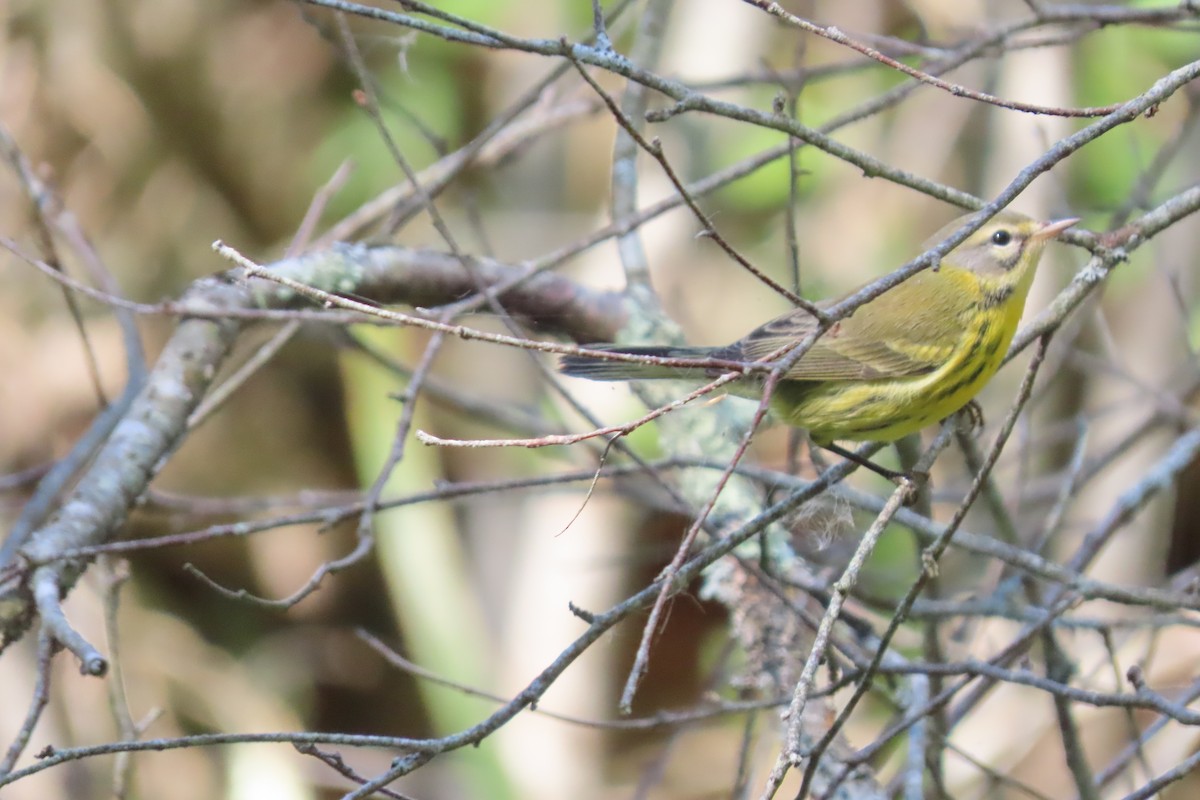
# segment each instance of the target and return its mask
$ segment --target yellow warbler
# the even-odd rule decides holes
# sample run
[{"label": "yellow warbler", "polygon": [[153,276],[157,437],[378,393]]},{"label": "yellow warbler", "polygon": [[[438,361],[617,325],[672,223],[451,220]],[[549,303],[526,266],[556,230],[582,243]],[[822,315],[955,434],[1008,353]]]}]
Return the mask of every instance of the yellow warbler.
[{"label": "yellow warbler", "polygon": [[[863,305],[827,330],[782,377],[771,398],[772,411],[782,422],[808,430],[814,443],[829,447],[834,440],[892,441],[948,416],[964,407],[999,368],[1019,323],[1035,269],[1045,243],[1079,220],[1071,218],[1045,224],[1011,211],[1001,211],[945,256],[938,267],[924,270]],[[604,347],[608,352],[679,359],[719,359],[724,361],[753,362],[765,359],[789,343],[803,339],[817,328],[817,319],[798,308],[765,324],[725,347]],[[599,380],[654,379],[712,379],[725,371],[714,367],[670,366],[567,355],[559,366],[565,374]],[[738,394],[761,395],[763,375],[748,375],[729,387]],[[925,244],[926,250],[966,224],[965,216],[946,225]],[[823,301],[817,306],[828,309],[838,301]]]}]

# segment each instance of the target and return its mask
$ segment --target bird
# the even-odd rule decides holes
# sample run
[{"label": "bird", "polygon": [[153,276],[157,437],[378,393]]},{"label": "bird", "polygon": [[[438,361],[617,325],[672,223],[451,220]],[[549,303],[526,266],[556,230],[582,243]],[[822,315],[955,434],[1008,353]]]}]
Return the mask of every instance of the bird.
[{"label": "bird", "polygon": [[[838,440],[892,442],[951,415],[968,405],[999,368],[1018,326],[1044,245],[1080,220],[1074,217],[1044,223],[1014,211],[1002,210],[940,259],[940,263],[913,275],[829,326],[808,350],[782,373],[770,397],[771,414],[783,423],[807,430],[813,443],[864,464],[864,460],[835,444]],[[565,355],[558,364],[562,374],[602,381],[654,379],[711,380],[731,370],[709,364],[687,365],[686,360],[776,364],[787,359],[779,351],[812,335],[821,322],[805,308],[797,308],[767,322],[727,346],[700,347],[601,345],[603,353],[674,359],[678,366],[623,360],[606,360],[603,355]],[[730,391],[741,396],[762,397],[765,375],[759,369],[728,385]],[[968,224],[970,214],[949,222],[924,243],[926,251]],[[818,309],[827,310],[859,289],[841,297],[816,303]],[[867,461],[865,465],[894,479],[898,474]]]}]

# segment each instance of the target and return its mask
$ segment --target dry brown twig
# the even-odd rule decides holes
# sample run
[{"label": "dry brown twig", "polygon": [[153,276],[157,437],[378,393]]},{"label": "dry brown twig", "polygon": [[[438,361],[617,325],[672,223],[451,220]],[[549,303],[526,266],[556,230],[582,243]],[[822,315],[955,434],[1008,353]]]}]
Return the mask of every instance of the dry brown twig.
[{"label": "dry brown twig", "polygon": [[[816,129],[776,108],[769,112],[719,99],[655,69],[665,4],[651,3],[625,55],[615,50],[598,3],[589,41],[522,38],[413,0],[392,11],[332,0],[307,4],[372,18],[461,46],[554,59],[554,69],[467,144],[417,173],[390,136],[380,100],[365,88],[364,104],[407,177],[317,238],[341,237],[375,224],[393,228],[427,212],[450,253],[430,253],[390,244],[348,247],[258,266],[225,246],[219,251],[242,269],[199,281],[176,302],[133,304],[101,279],[99,291],[62,272],[54,247],[5,241],[8,248],[55,280],[70,297],[86,296],[123,312],[177,316],[177,329],[139,392],[83,459],[73,489],[55,483],[60,513],[43,524],[43,514],[0,560],[0,624],[8,641],[38,623],[40,670],[32,702],[0,769],[0,787],[80,757],[227,742],[291,742],[355,784],[348,797],[367,796],[445,753],[479,743],[535,704],[575,660],[619,624],[651,610],[622,706],[630,706],[672,598],[696,584],[731,609],[750,598],[795,622],[788,635],[806,637],[781,690],[793,696],[788,737],[761,796],[772,797],[793,764],[803,764],[801,796],[844,790],[858,798],[883,797],[888,791],[867,764],[902,735],[913,750],[894,783],[913,798],[944,781],[941,759],[955,752],[954,729],[994,692],[1017,686],[1051,699],[1060,712],[1055,735],[1071,756],[1066,772],[1081,796],[1091,796],[1129,767],[1130,754],[1093,766],[1073,716],[1080,707],[1144,709],[1158,715],[1155,731],[1197,724],[1191,701],[1158,694],[1142,675],[1101,692],[1082,677],[1046,669],[1046,676],[1013,663],[1045,653],[1081,658],[1060,631],[1104,627],[1098,601],[1148,607],[1144,628],[1159,637],[1186,625],[1197,599],[1189,594],[1093,578],[1094,561],[1152,500],[1173,486],[1200,450],[1200,432],[1174,430],[1165,453],[1115,493],[1062,565],[1043,554],[1071,534],[1072,503],[1130,448],[1169,428],[1159,417],[1128,431],[1128,441],[1088,459],[1096,434],[1078,438],[1035,537],[1002,542],[958,529],[1026,400],[1038,401],[1031,368],[997,442],[967,489],[947,487],[948,525],[900,507],[898,497],[859,499],[875,519],[852,563],[833,580],[818,577],[786,548],[786,520],[823,490],[850,497],[852,488],[829,489],[846,474],[841,466],[805,484],[741,463],[765,415],[765,400],[751,413],[715,407],[728,440],[685,426],[666,413],[755,371],[770,385],[807,344],[758,364],[711,361],[720,378],[688,394],[646,395],[650,411],[633,420],[583,431],[473,440],[414,432],[418,442],[455,447],[572,445],[600,437],[621,438],[654,420],[666,448],[713,462],[666,481],[666,468],[645,467],[678,492],[669,501],[694,517],[666,571],[603,613],[579,613],[587,628],[531,681],[476,725],[436,739],[287,733],[131,741],[145,732],[122,719],[127,741],[90,749],[60,749],[38,764],[16,766],[50,694],[48,665],[55,642],[65,645],[91,674],[102,674],[107,660],[62,615],[62,600],[96,554],[245,534],[295,522],[357,518],[363,531],[350,555],[326,562],[293,595],[260,604],[283,609],[312,593],[326,577],[371,555],[371,515],[414,498],[384,498],[384,468],[371,490],[351,502],[143,543],[113,542],[163,463],[222,396],[212,382],[234,342],[251,322],[285,320],[288,326],[224,386],[233,391],[304,323],[393,325],[424,329],[437,337],[415,370],[403,414],[409,414],[443,336],[539,352],[644,360],[535,338],[516,327],[498,335],[458,321],[462,313],[487,308],[506,320],[535,318],[546,332],[589,343],[618,333],[659,338],[669,330],[650,293],[650,257],[642,239],[647,222],[684,205],[701,228],[731,255],[738,253],[725,222],[703,206],[711,192],[779,157],[810,147],[879,180],[981,212],[973,224],[1016,199],[1038,177],[1113,130],[1139,122],[1200,76],[1200,63],[1181,65],[1132,99],[1096,109],[1015,102],[938,77],[953,67],[1019,46],[1020,36],[1064,25],[1056,44],[1069,46],[1097,25],[1180,25],[1197,16],[1189,4],[1154,10],[1029,4],[1032,15],[943,45],[856,36],[785,13],[776,3],[746,1],[798,31],[840,44],[916,81],[867,99]],[[538,140],[605,109],[619,137],[613,159],[613,222],[518,266],[472,255],[437,208],[466,170],[491,170]],[[917,83],[1011,112],[1099,118],[1032,158],[991,201],[894,166],[833,136],[840,125],[902,105]],[[1168,164],[1185,158],[1189,122],[1158,151],[1113,231],[1068,237],[1091,252],[1091,261],[1015,341],[1010,358],[1059,330],[1130,253],[1200,210],[1200,184],[1152,201]],[[644,127],[698,113],[780,133],[789,143],[693,182]],[[928,548],[921,570],[907,582],[901,602],[867,615],[858,583],[871,547],[892,523],[913,529]],[[946,619],[1015,622],[1004,647],[978,658],[935,648],[906,659],[893,644],[914,623],[940,644]],[[975,604],[919,596],[948,547],[1004,563]],[[590,291],[550,271],[603,242],[617,241],[629,287],[628,297]],[[896,713],[872,742],[849,754],[838,737],[862,698],[873,689]],[[972,226],[824,314],[828,324],[931,263],[970,231]],[[373,776],[351,768],[332,747],[388,747],[407,755]],[[639,203],[639,151],[672,186],[672,197],[648,207]],[[1005,505],[1006,493],[992,484],[987,511],[997,527],[1023,534],[1020,512]],[[760,609],[741,617],[738,639],[776,653]],[[825,730],[810,729],[812,702],[841,686],[851,689],[830,711]],[[1185,776],[1194,758],[1143,780],[1131,796],[1143,796]],[[46,210],[46,190],[6,147],[32,203]],[[1186,390],[1152,387],[1182,420],[1193,398]],[[404,456],[412,416],[401,416],[394,430],[393,463]],[[369,70],[343,20],[346,50],[369,90]],[[911,703],[875,680],[886,674],[914,688]],[[469,493],[446,485],[422,500],[446,502]],[[598,466],[594,475],[637,473],[625,462]],[[324,196],[315,201],[301,238],[313,236]],[[404,301],[435,311],[396,312],[378,306]],[[38,224],[69,230],[62,218],[43,210]],[[574,98],[584,87],[599,99],[549,104],[548,98]],[[1109,640],[1105,657],[1116,666],[1126,656]],[[619,95],[595,76],[627,80]],[[755,762],[747,744],[740,763],[752,774]],[[515,480],[476,491],[517,491]],[[69,247],[91,253],[84,237],[74,235]],[[823,682],[821,664],[845,670]],[[763,501],[772,490],[791,493],[776,503]],[[681,726],[698,718],[682,714],[666,723]],[[1127,620],[1117,639],[1139,629]],[[797,593],[818,607],[801,609]],[[1129,380],[1130,392],[1152,386]]]}]

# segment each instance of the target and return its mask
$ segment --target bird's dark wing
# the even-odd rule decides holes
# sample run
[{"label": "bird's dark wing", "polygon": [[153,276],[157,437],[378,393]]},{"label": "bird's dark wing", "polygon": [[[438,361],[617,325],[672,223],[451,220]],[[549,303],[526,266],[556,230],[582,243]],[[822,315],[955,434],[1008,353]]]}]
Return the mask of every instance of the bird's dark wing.
[{"label": "bird's dark wing", "polygon": [[[971,276],[950,275],[950,268],[937,273],[923,272],[856,310],[852,316],[835,323],[787,373],[786,378],[793,380],[864,380],[918,376],[935,370],[949,359],[961,341],[964,327],[962,310],[972,301],[959,282]],[[802,340],[816,329],[816,319],[803,310],[797,309],[765,324],[729,347],[715,353],[713,357],[747,361],[762,360],[786,344]]]}]

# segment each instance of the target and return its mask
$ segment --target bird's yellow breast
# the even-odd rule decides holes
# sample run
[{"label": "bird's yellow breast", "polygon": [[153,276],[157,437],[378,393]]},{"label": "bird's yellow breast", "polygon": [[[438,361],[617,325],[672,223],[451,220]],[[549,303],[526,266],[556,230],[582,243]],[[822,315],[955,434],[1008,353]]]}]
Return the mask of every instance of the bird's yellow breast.
[{"label": "bird's yellow breast", "polygon": [[[939,364],[928,373],[910,377],[852,381],[782,381],[771,401],[777,415],[787,424],[808,429],[815,443],[825,444],[835,440],[893,441],[952,415],[969,402],[998,370],[1019,323],[1032,272],[990,285],[972,274],[957,270],[953,281],[968,300],[961,306],[953,322],[961,333],[954,339],[927,344],[917,341],[904,343],[905,352],[921,360]],[[997,290],[1003,289],[1003,300],[996,302]]]}]

